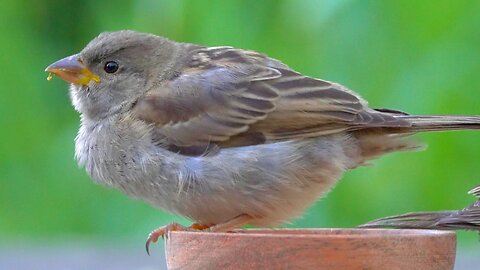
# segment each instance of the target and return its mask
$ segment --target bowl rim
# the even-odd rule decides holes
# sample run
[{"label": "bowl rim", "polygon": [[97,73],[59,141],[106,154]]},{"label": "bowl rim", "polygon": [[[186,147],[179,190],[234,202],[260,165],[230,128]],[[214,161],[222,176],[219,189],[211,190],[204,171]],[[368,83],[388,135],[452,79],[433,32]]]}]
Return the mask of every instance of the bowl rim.
[{"label": "bowl rim", "polygon": [[213,232],[191,231],[173,231],[169,232],[167,238],[179,236],[190,237],[213,237],[218,238],[229,237],[227,238],[237,237],[252,238],[250,237],[273,238],[280,238],[284,237],[293,238],[319,238],[323,239],[348,238],[352,239],[399,238],[405,239],[428,238],[433,238],[444,237],[448,238],[457,236],[456,235],[455,231],[435,230],[425,229],[388,229],[366,228],[353,228],[349,229],[341,228],[289,228],[285,229],[238,229],[231,232]]}]

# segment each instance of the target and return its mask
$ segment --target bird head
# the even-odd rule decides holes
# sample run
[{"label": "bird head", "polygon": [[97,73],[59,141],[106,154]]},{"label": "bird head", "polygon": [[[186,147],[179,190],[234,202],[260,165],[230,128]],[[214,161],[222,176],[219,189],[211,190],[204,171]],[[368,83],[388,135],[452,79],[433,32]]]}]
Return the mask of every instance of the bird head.
[{"label": "bird head", "polygon": [[173,43],[163,37],[128,30],[113,32],[104,32],[90,42],[81,52],[64,58],[48,66],[45,70],[72,84],[69,89],[75,109],[86,117],[95,119],[104,118],[116,113],[126,110],[153,85],[162,78],[171,65],[174,49]]}]

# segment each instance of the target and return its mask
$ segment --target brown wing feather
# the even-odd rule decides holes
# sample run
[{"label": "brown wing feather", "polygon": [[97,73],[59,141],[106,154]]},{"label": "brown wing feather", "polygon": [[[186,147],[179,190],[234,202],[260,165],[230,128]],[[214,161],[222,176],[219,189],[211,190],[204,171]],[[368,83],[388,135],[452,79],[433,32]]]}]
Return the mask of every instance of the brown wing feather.
[{"label": "brown wing feather", "polygon": [[[248,131],[238,135],[223,143],[222,146],[238,146],[245,141],[237,137],[249,136],[251,132],[257,139],[261,133],[264,137],[264,141],[273,141],[313,137],[335,133],[343,131],[379,127],[407,127],[411,126],[410,122],[395,118],[394,114],[377,111],[368,108],[367,103],[357,95],[341,85],[304,76],[294,71],[282,68],[278,68],[282,75],[281,77],[261,83],[267,84],[276,89],[281,96],[276,102],[276,110],[268,114],[267,118],[252,125]],[[256,84],[250,86],[255,89]]]},{"label": "brown wing feather", "polygon": [[175,145],[174,149],[179,149],[203,146],[215,144],[225,147],[251,145],[274,141],[319,136],[349,130],[377,127],[398,127],[409,126],[409,122],[395,118],[394,114],[386,113],[369,109],[365,101],[351,91],[341,85],[304,76],[289,69],[286,65],[255,52],[235,49],[230,47],[196,48],[192,50],[189,59],[177,77],[153,89],[137,103],[135,111],[139,118],[156,125],[156,132],[161,135],[162,141],[168,145]]},{"label": "brown wing feather", "polygon": [[191,59],[178,77],[152,90],[143,98],[138,101],[134,112],[140,119],[157,125],[156,131],[162,136],[162,140],[177,146],[191,146],[206,145],[227,140],[233,136],[247,131],[250,125],[265,118],[267,114],[275,109],[275,101],[279,96],[275,89],[267,85],[258,84],[255,88],[250,87],[251,84],[281,76],[280,72],[273,68],[256,64],[256,55],[252,54],[246,57],[241,50],[235,50],[228,47],[212,48],[197,49]]}]

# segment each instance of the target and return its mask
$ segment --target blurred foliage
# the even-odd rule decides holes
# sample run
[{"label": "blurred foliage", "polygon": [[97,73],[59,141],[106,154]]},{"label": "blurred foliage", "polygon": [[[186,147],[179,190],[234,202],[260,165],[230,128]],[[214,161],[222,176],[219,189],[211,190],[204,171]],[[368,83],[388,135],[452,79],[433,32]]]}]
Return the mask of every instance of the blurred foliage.
[{"label": "blurred foliage", "polygon": [[[281,60],[302,73],[341,83],[361,93],[373,107],[394,108],[418,114],[480,114],[480,108],[480,33],[480,1],[356,1],[351,0],[305,1],[288,0],[280,1],[157,1],[153,0],[85,1],[30,1],[2,0],[0,4],[0,94],[0,238],[38,238],[59,239],[76,236],[96,238],[143,238],[153,227],[173,221],[186,221],[150,207],[142,202],[130,200],[118,192],[93,184],[83,170],[76,167],[73,141],[79,124],[78,115],[70,105],[66,83],[58,79],[47,83],[44,68],[57,59],[77,52],[91,39],[103,31],[130,29],[166,36],[174,40],[209,45],[228,45],[256,50]],[[335,189],[290,226],[303,227],[351,227],[378,217],[412,211],[460,208],[474,200],[465,192],[480,181],[478,167],[480,147],[480,134],[475,132],[450,133],[418,135],[431,146],[426,152],[392,154],[375,162],[376,166],[364,167],[348,173]],[[477,241],[475,235],[467,234],[464,241]]]}]

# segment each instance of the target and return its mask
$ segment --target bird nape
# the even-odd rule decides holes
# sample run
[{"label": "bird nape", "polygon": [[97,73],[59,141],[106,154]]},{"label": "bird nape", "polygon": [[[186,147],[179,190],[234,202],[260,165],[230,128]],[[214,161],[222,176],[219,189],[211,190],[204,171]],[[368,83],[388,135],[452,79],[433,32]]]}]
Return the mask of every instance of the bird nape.
[{"label": "bird nape", "polygon": [[277,60],[257,52],[225,46],[213,47],[175,42],[163,37],[132,31],[104,32],[88,43],[81,52],[53,63],[46,70],[70,83],[70,94],[74,108],[81,114],[81,124],[75,143],[75,151],[78,164],[84,167],[91,178],[105,186],[117,188],[130,197],[143,200],[156,207],[191,219],[195,224],[189,227],[172,224],[157,229],[148,237],[147,246],[171,230],[195,230],[226,231],[248,224],[259,226],[273,226],[287,222],[299,216],[320,197],[331,189],[344,172],[365,164],[370,160],[391,152],[417,149],[422,146],[409,135],[419,132],[470,129],[480,129],[479,116],[432,116],[412,115],[392,109],[374,109],[358,94],[339,84],[303,75]]}]

